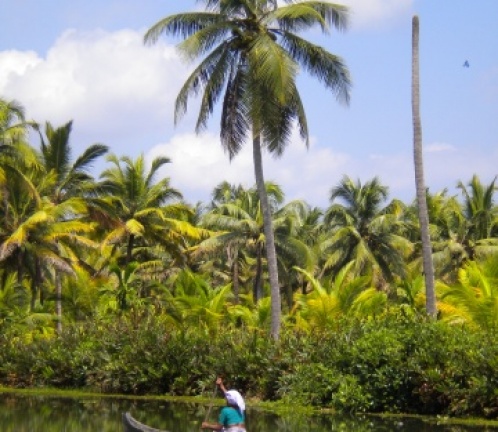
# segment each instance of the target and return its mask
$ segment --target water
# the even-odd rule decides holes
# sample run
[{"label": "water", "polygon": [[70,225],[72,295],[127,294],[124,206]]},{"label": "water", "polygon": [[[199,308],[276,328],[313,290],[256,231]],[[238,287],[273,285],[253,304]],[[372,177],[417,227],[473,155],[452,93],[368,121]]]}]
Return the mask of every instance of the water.
[{"label": "water", "polygon": [[[122,432],[121,418],[122,412],[129,411],[139,420],[153,427],[168,430],[172,432],[199,432],[201,423],[210,409],[200,404],[151,400],[97,398],[67,398],[43,396],[28,396],[8,394],[0,394],[0,432]],[[498,431],[498,428],[438,424],[434,419],[391,418],[387,419],[366,416],[352,417],[329,415],[321,415],[307,416],[291,414],[281,416],[249,408],[247,415],[247,428],[249,432],[316,432],[335,431],[342,432],[349,431],[360,432],[385,431],[423,432],[427,431],[442,432],[463,432]],[[209,421],[215,421],[218,409],[215,405],[210,413]]]}]

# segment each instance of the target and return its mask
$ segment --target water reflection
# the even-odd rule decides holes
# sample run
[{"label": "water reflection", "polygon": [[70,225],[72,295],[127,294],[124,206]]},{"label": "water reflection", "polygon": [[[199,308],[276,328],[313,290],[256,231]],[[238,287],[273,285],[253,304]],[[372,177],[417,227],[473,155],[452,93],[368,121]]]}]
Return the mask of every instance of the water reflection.
[{"label": "water reflection", "polygon": [[[0,394],[0,432],[122,432],[121,415],[123,411],[130,411],[139,420],[153,427],[168,430],[172,432],[199,432],[201,422],[205,418],[207,409],[203,405],[188,403],[123,399],[80,398],[76,399],[44,396],[27,396],[7,394]],[[498,430],[498,428],[443,425],[417,419],[386,419],[367,417],[343,417],[328,415],[318,416],[306,416],[291,414],[281,416],[269,413],[248,409],[247,428],[249,432],[298,432],[353,431],[357,432],[386,431],[423,432],[427,431],[442,432],[470,432]],[[217,410],[213,408],[210,419],[215,420]]]}]

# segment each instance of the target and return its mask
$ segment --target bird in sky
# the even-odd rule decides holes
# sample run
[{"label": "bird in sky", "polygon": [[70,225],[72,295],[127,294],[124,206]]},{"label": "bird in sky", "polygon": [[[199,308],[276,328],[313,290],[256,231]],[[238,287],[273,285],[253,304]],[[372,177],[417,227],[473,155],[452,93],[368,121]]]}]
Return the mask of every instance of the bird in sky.
[{"label": "bird in sky", "polygon": [[468,68],[470,66],[468,60],[465,60],[464,64],[463,62],[463,67],[467,67]]}]

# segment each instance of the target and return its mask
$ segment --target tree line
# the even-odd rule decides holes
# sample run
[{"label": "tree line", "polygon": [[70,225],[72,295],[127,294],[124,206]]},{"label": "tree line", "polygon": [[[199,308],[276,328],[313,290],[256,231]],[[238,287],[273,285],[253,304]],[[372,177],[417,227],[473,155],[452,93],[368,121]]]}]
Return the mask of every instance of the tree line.
[{"label": "tree line", "polygon": [[[0,100],[0,221],[0,328],[22,327],[28,337],[44,337],[61,332],[63,324],[100,320],[124,314],[165,316],[176,329],[193,324],[215,331],[227,325],[270,330],[271,308],[264,224],[259,190],[222,182],[212,192],[210,202],[189,205],[167,177],[157,178],[158,170],[171,161],[161,156],[146,164],[143,155],[136,158],[111,154],[105,144],[92,144],[73,160],[70,143],[72,121],[58,127],[48,123],[42,126],[26,120],[23,107],[14,101]],[[284,326],[307,331],[322,331],[333,328],[336,320],[344,316],[368,317],[381,314],[394,305],[406,307],[419,314],[425,314],[425,295],[421,259],[421,245],[416,203],[407,204],[397,199],[388,200],[388,189],[377,177],[363,183],[345,176],[330,192],[330,205],[324,209],[313,207],[303,200],[287,201],[280,185],[270,182],[265,183],[275,240]],[[498,316],[496,305],[498,286],[498,207],[495,202],[496,180],[483,185],[476,174],[466,183],[458,182],[458,195],[449,195],[446,189],[436,193],[426,192],[433,249],[439,319],[455,323],[465,323],[489,331],[497,330]],[[106,156],[107,166],[96,179],[89,172],[93,161]],[[37,146],[28,142],[29,130],[35,131],[40,140]]]}]

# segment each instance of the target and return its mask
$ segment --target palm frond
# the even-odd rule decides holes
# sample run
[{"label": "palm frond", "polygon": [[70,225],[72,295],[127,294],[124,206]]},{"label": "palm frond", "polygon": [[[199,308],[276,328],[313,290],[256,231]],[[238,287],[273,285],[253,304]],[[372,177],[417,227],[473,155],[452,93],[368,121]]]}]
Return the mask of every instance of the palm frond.
[{"label": "palm frond", "polygon": [[325,49],[306,40],[292,33],[284,32],[282,35],[282,45],[287,51],[292,59],[302,66],[313,76],[314,76],[336,95],[337,100],[348,104],[350,99],[350,89],[352,85],[352,81],[348,70],[342,58],[330,53]]},{"label": "palm frond", "polygon": [[341,31],[346,30],[348,26],[348,8],[342,5],[332,3],[324,1],[315,1],[309,0],[280,7],[268,15],[267,21],[275,20],[278,22],[279,28],[285,31],[297,32],[310,29],[318,24],[323,32],[327,32],[331,26]]},{"label": "palm frond", "polygon": [[198,65],[187,79],[178,94],[175,103],[175,125],[186,112],[189,98],[200,93],[203,88],[209,83],[211,71],[216,68],[221,59],[227,59],[226,54],[226,45],[222,44],[215,49]]},{"label": "palm frond", "polygon": [[222,146],[231,159],[238,154],[247,139],[251,126],[249,115],[250,108],[247,100],[248,90],[248,78],[246,68],[239,63],[238,68],[232,68],[223,101],[221,119],[221,142]]},{"label": "palm frond", "polygon": [[223,22],[224,17],[217,13],[197,12],[190,13],[183,13],[170,16],[161,20],[152,26],[146,33],[144,37],[144,42],[147,44],[155,44],[161,35],[181,36],[184,39],[188,38],[204,28]]}]

